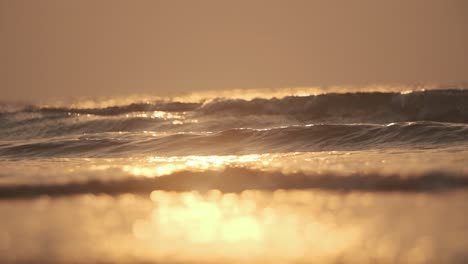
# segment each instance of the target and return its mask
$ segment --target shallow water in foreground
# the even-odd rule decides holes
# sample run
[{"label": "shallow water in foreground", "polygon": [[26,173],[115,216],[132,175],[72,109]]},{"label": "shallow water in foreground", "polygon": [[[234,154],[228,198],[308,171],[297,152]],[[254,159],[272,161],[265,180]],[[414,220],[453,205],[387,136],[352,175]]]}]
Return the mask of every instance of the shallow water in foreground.
[{"label": "shallow water in foreground", "polygon": [[419,193],[337,193],[309,190],[284,191],[278,190],[273,192],[247,191],[237,194],[225,194],[215,191],[202,194],[195,192],[180,193],[157,191],[148,196],[129,194],[115,196],[90,194],[58,198],[43,197],[31,200],[0,201],[0,211],[3,216],[0,222],[0,251],[4,263],[13,262],[104,263],[143,263],[159,261],[163,263],[229,263],[246,262],[303,263],[463,263],[467,261],[466,249],[468,233],[466,191],[433,194]]},{"label": "shallow water in foreground", "polygon": [[406,93],[392,92],[307,95],[257,99],[213,98],[193,102],[164,100],[117,105],[27,106],[0,105],[0,263],[11,263],[320,263],[468,263],[468,257],[468,162],[468,93],[464,90],[437,90]]}]

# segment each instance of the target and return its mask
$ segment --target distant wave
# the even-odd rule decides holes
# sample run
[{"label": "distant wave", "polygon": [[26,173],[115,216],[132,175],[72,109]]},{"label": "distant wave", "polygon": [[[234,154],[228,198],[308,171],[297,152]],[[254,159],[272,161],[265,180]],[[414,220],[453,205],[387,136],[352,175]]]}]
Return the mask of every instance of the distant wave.
[{"label": "distant wave", "polygon": [[147,103],[133,103],[129,105],[121,106],[114,106],[102,108],[41,108],[29,107],[24,109],[24,111],[34,112],[49,113],[64,113],[101,115],[119,115],[134,112],[162,111],[169,112],[175,112],[192,111],[197,109],[202,104],[198,103],[176,102],[169,102],[159,101],[161,102]]},{"label": "distant wave", "polygon": [[216,133],[178,133],[166,135],[162,134],[134,133],[104,133],[47,139],[7,141],[0,145],[0,158],[65,157],[115,157],[141,155],[214,155],[289,152],[324,151],[333,150],[356,150],[376,148],[412,147],[433,148],[448,145],[468,143],[468,125],[460,124],[429,122],[405,122],[386,125],[364,124],[322,124],[299,126],[291,126],[267,129],[231,129]]},{"label": "distant wave", "polygon": [[128,105],[99,108],[79,108],[26,106],[20,110],[16,106],[14,112],[3,110],[2,114],[13,113],[18,111],[60,115],[77,114],[85,114],[109,116],[118,115],[134,112],[159,111],[174,112],[196,112],[200,115],[216,115],[220,114],[241,115],[290,115],[309,120],[332,118],[339,119],[353,119],[368,122],[375,119],[379,122],[396,121],[429,121],[452,122],[468,122],[468,90],[436,90],[418,91],[407,93],[389,92],[330,93],[326,94],[303,96],[288,96],[281,98],[264,99],[260,98],[251,100],[218,98],[203,101],[199,103],[185,102],[158,101],[150,103],[133,103]]},{"label": "distant wave", "polygon": [[170,175],[153,178],[130,178],[121,180],[107,181],[92,180],[85,182],[71,182],[60,184],[26,185],[6,185],[0,186],[0,198],[6,199],[36,197],[41,195],[56,196],[64,196],[88,193],[98,194],[102,193],[113,195],[128,193],[147,194],[154,190],[175,191],[206,191],[216,189],[225,192],[241,192],[245,190],[261,190],[272,191],[282,189],[286,190],[295,189],[311,189],[346,192],[351,191],[378,192],[435,192],[450,191],[468,188],[468,175],[460,175],[444,172],[430,172],[417,175],[381,175],[377,173],[347,175],[327,174],[314,175],[301,173],[285,174],[278,172],[269,172],[253,170],[242,168],[229,168],[223,171],[210,171],[198,172],[186,171],[176,172]]},{"label": "distant wave", "polygon": [[410,121],[431,121],[468,123],[468,90],[433,90],[431,91],[423,91],[404,94],[387,92],[387,93],[376,92],[333,94],[326,94],[314,96],[292,97],[286,97],[282,99],[255,99],[250,101],[242,100],[215,100],[207,103],[197,110],[205,114],[211,114],[258,115],[285,115],[294,116],[303,120],[341,121],[372,122],[378,123]]},{"label": "distant wave", "polygon": [[0,135],[5,139],[9,139],[48,138],[52,137],[76,135],[111,132],[118,132],[123,131],[128,132],[150,130],[154,127],[164,127],[164,123],[159,120],[139,117],[119,118],[86,118],[82,119],[78,118],[69,118],[49,117],[48,119],[36,118],[26,119],[19,122],[12,126],[5,122],[3,128],[0,124]]}]

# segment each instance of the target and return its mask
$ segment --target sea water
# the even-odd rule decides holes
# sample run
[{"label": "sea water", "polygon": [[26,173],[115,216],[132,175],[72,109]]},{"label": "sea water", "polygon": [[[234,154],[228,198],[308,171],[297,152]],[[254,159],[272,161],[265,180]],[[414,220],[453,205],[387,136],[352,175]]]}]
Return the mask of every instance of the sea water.
[{"label": "sea water", "polygon": [[55,104],[1,104],[0,112],[0,263],[11,263],[263,263],[468,263],[468,90],[417,90],[405,92],[395,89],[314,93],[306,89],[269,92],[222,93],[185,98],[126,98],[122,100],[97,100]]}]

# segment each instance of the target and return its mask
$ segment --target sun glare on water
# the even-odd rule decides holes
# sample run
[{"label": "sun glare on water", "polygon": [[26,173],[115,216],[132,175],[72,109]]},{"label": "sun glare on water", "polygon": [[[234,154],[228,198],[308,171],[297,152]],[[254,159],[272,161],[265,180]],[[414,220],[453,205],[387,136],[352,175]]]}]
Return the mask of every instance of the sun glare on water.
[{"label": "sun glare on water", "polygon": [[133,165],[125,165],[121,167],[123,171],[135,176],[153,177],[169,175],[175,172],[187,170],[192,171],[203,171],[208,169],[213,170],[222,170],[229,166],[240,167],[244,165],[249,165],[257,163],[260,161],[267,162],[269,155],[250,154],[252,155],[243,155],[239,156],[235,155],[220,156],[216,155],[206,156],[194,156],[196,155],[179,157],[151,157],[146,159],[144,163],[151,164],[147,166],[139,164]]},{"label": "sun glare on water", "polygon": [[291,206],[291,202],[298,202],[304,199],[314,199],[313,195],[302,192],[295,193],[279,191],[272,194],[255,191],[245,191],[240,194],[224,194],[216,190],[203,194],[197,192],[177,193],[158,191],[152,192],[150,196],[154,206],[149,218],[135,221],[133,225],[133,234],[138,240],[145,241],[150,245],[154,245],[156,251],[177,250],[182,250],[187,258],[212,259],[214,254],[216,258],[263,258],[268,255],[286,260],[293,258],[300,258],[312,250],[317,257],[326,258],[353,246],[360,239],[359,230],[351,227],[341,227],[335,222],[332,215],[317,215],[309,214],[307,210],[317,210],[314,205],[306,204]]}]

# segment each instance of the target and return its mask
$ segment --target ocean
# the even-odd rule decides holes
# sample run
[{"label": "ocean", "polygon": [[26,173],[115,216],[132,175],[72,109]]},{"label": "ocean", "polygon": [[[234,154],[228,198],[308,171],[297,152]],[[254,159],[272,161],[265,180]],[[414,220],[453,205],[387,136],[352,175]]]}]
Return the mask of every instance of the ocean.
[{"label": "ocean", "polygon": [[7,102],[0,104],[0,263],[372,263],[468,263],[468,89],[438,89],[372,88],[339,90],[286,89],[204,93],[183,97],[134,97],[81,100],[66,102],[25,104]]}]

